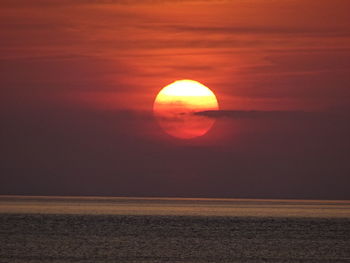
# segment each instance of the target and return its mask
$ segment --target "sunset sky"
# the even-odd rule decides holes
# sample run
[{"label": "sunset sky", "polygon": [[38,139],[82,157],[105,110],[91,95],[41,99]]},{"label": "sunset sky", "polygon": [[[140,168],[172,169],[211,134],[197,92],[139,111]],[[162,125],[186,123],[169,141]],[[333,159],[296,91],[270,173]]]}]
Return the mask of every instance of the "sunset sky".
[{"label": "sunset sky", "polygon": [[[1,123],[0,144],[0,194],[146,196],[216,197],[343,199],[350,199],[350,1],[344,0],[151,0],[0,0],[0,119]],[[153,103],[159,91],[165,86],[179,79],[191,79],[199,81],[211,89],[216,95],[221,110],[214,112],[199,112],[195,114],[217,120],[211,130],[203,136],[187,140],[171,137],[160,128],[152,111]]]}]

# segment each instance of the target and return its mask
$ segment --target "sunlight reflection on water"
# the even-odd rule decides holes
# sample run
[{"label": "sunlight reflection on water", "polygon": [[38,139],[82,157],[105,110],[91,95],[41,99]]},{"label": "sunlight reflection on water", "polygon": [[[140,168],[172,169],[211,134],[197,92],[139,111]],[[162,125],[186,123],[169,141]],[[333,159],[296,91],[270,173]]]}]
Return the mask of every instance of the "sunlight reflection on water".
[{"label": "sunlight reflection on water", "polygon": [[214,199],[174,198],[134,198],[112,197],[56,197],[0,196],[0,213],[33,213],[56,214],[90,214],[123,215],[158,215],[199,216],[246,216],[269,217],[341,217],[350,218],[350,201],[292,200],[230,199]]}]

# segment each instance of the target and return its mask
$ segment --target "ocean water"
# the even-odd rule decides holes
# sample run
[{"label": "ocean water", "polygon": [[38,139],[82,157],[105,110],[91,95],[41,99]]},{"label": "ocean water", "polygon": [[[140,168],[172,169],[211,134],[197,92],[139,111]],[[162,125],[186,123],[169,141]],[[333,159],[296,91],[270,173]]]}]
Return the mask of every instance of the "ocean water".
[{"label": "ocean water", "polygon": [[303,201],[275,200],[211,199],[142,198],[22,197],[1,196],[0,201],[0,263],[15,262],[133,262],[244,262],[350,262],[350,201]]}]

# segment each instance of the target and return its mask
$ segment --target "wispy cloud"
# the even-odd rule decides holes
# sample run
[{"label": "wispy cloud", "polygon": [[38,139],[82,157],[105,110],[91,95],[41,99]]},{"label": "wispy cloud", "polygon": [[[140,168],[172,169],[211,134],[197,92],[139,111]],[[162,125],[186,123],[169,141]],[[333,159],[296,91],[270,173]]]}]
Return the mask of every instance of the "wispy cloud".
[{"label": "wispy cloud", "polygon": [[272,25],[268,26],[249,26],[251,27],[243,26],[211,26],[209,27],[203,26],[177,25],[166,25],[159,28],[167,31],[182,32],[188,32],[197,33],[234,35],[241,34],[268,35],[288,35],[310,37],[327,37],[331,36],[336,37],[346,37],[350,36],[350,32],[349,28],[333,28],[302,26],[297,27],[285,26]]},{"label": "wispy cloud", "polygon": [[338,120],[342,119],[344,120],[349,119],[348,112],[334,112],[330,111],[324,112],[318,112],[296,111],[270,111],[252,110],[248,111],[238,110],[212,110],[208,111],[204,111],[196,112],[194,114],[199,116],[203,116],[216,119],[226,118],[227,119],[242,119],[277,120],[286,120],[290,121],[295,120],[302,121],[300,120],[307,121],[332,120]]}]

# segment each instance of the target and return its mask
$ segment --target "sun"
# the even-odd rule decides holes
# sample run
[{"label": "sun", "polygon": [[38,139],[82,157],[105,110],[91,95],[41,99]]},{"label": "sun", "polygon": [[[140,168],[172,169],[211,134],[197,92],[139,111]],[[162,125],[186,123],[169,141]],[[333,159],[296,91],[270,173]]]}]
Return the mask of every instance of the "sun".
[{"label": "sun", "polygon": [[207,133],[216,120],[204,116],[200,116],[197,112],[212,110],[219,110],[218,102],[214,93],[209,88],[198,82],[193,80],[178,80],[166,86],[159,92],[154,101],[153,110],[154,114],[163,130],[168,134],[181,139],[189,139],[201,136]]}]

